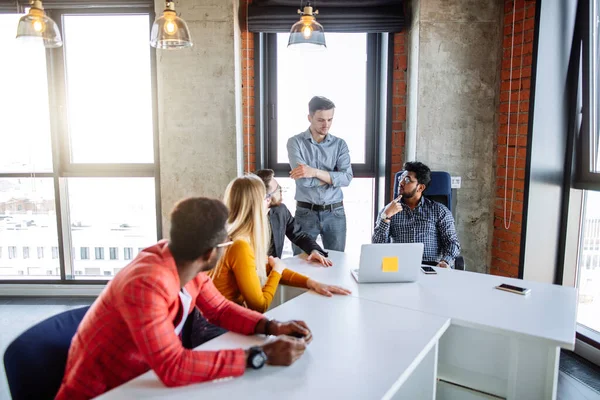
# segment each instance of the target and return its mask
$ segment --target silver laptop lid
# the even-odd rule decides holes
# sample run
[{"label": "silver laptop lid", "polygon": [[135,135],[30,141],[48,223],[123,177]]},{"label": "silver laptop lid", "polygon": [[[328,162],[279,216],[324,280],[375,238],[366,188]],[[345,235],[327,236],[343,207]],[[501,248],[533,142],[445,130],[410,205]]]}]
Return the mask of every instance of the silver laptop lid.
[{"label": "silver laptop lid", "polygon": [[363,244],[361,250],[359,276],[359,282],[363,283],[372,282],[413,282],[418,279],[424,248],[423,243],[385,243],[383,244]]}]

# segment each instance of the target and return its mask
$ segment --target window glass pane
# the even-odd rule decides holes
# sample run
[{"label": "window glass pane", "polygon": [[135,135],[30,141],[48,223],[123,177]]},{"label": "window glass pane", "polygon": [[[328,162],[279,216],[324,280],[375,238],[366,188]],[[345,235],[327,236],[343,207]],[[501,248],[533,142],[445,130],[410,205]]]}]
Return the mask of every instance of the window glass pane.
[{"label": "window glass pane", "polygon": [[[146,247],[155,243],[157,239],[155,190],[153,178],[68,178],[68,186],[72,241],[76,248],[90,249],[94,252],[91,257],[74,260],[75,277],[80,278],[103,279],[107,277],[106,271],[114,271],[114,268],[123,268],[133,257],[133,248]],[[104,254],[105,248],[115,248],[124,252],[124,260],[106,258]]]},{"label": "window glass pane", "polygon": [[0,84],[2,95],[0,95],[0,172],[52,172],[52,162],[48,96],[45,51],[45,47],[14,40],[19,18],[23,15],[12,15],[0,14],[0,46],[2,50],[2,62],[0,62]]},{"label": "window glass pane", "polygon": [[594,117],[595,121],[595,131],[593,132],[592,145],[592,150],[594,153],[593,161],[595,158],[596,164],[591,166],[592,171],[600,173],[600,94],[600,14],[599,16],[600,8],[600,1],[597,0],[595,6],[595,14],[593,19],[596,23],[593,27],[593,35],[595,56],[593,62],[593,66],[592,70],[594,75],[593,87],[595,104],[595,113]]},{"label": "window glass pane", "polygon": [[0,178],[0,244],[7,247],[7,256],[0,259],[0,279],[28,279],[58,279],[47,274],[47,270],[54,271],[59,267],[59,260],[39,252],[39,248],[58,246],[58,238],[56,220],[53,178]]},{"label": "window glass pane", "polygon": [[288,138],[308,129],[308,102],[314,95],[325,96],[335,103],[336,107],[334,118],[330,133],[345,140],[348,145],[352,163],[365,163],[365,146],[367,46],[367,34],[355,33],[327,33],[327,51],[319,52],[311,52],[297,51],[287,48],[289,34],[280,32],[277,36],[277,129],[278,135],[277,162],[288,164],[288,159],[286,146]]},{"label": "window glass pane", "polygon": [[[359,255],[361,244],[371,243],[371,236],[374,223],[372,215],[373,204],[374,182],[374,178],[354,178],[350,186],[342,189],[344,194],[344,205],[346,216],[347,225],[346,246],[346,251],[355,254]],[[296,203],[294,199],[295,193],[295,182],[290,178],[277,177],[276,179],[282,188],[283,203],[287,206],[293,216],[295,215]],[[291,243],[286,236],[282,257],[293,256]],[[319,237],[317,241],[322,246],[321,238]]]},{"label": "window glass pane", "polygon": [[578,272],[579,301],[577,313],[577,322],[599,333],[600,333],[600,250],[594,245],[600,238],[600,192],[587,191],[586,194],[582,238],[582,252],[581,250]]},{"label": "window glass pane", "polygon": [[[149,33],[149,15],[65,15],[64,21],[68,106],[68,120],[71,148],[71,160],[75,163],[153,163],[153,147],[152,108]],[[117,29],[106,29],[113,26]]]},{"label": "window glass pane", "polygon": [[115,247],[111,247],[110,250],[110,259],[113,260],[117,260],[118,258],[118,248]]}]

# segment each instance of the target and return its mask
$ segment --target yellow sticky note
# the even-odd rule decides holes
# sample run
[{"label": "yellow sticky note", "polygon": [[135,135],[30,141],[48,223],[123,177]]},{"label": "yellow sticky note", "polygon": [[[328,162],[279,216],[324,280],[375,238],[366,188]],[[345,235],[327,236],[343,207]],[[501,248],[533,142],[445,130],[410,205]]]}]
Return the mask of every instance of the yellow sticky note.
[{"label": "yellow sticky note", "polygon": [[382,271],[385,272],[397,272],[398,270],[398,257],[384,257],[382,263]]}]

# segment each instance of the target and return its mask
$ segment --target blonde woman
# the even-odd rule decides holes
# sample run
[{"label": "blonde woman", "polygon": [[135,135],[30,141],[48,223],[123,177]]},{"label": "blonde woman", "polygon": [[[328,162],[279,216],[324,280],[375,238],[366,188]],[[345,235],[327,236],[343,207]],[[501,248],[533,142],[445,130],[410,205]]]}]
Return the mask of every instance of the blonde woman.
[{"label": "blonde woman", "polygon": [[287,285],[310,289],[325,296],[336,294],[348,295],[349,291],[340,287],[322,284],[285,268],[285,264],[280,259],[267,256],[271,236],[267,216],[270,198],[261,179],[253,174],[233,179],[226,189],[224,201],[229,210],[228,225],[229,238],[235,242],[226,250],[217,267],[211,273],[215,285],[226,298],[240,304],[244,304],[249,308],[263,313],[268,309],[280,281]]}]

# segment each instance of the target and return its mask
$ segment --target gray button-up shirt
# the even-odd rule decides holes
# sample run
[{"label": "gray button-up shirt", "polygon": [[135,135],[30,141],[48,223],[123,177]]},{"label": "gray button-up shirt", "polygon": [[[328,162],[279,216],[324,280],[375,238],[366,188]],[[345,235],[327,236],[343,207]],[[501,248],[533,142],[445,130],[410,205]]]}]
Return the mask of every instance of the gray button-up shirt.
[{"label": "gray button-up shirt", "polygon": [[301,163],[317,169],[328,171],[331,177],[332,185],[327,184],[316,178],[304,178],[296,180],[296,189],[295,200],[306,202],[317,205],[328,205],[342,201],[343,195],[341,188],[349,185],[353,175],[348,147],[344,140],[328,134],[321,143],[317,143],[312,137],[310,129],[304,132],[291,137],[287,143],[288,156],[291,168],[295,168]]}]

